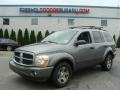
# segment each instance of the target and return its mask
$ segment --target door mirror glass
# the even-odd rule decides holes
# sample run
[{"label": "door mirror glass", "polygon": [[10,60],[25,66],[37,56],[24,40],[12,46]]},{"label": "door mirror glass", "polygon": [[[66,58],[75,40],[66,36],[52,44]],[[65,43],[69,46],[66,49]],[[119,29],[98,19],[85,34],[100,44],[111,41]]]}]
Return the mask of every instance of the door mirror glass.
[{"label": "door mirror glass", "polygon": [[73,44],[76,46],[88,43],[84,40],[80,40],[78,41],[77,41]]}]

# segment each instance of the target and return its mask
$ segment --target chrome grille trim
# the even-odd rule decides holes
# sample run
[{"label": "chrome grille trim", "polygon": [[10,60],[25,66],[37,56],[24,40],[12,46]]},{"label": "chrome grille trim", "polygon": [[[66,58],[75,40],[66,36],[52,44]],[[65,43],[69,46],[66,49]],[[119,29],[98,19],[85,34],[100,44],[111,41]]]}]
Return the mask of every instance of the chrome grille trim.
[{"label": "chrome grille trim", "polygon": [[13,61],[17,64],[24,66],[32,66],[34,65],[29,65],[16,62],[15,59]]},{"label": "chrome grille trim", "polygon": [[[33,66],[34,64],[34,60],[35,54],[31,52],[21,51],[15,51],[14,54],[14,62],[21,65],[26,66]],[[23,57],[23,53],[24,54],[32,55],[33,58],[32,59],[26,58]],[[31,64],[23,64],[26,63],[22,61],[25,60],[27,61],[25,62],[30,61],[31,61]],[[21,60],[19,61],[21,62],[17,62],[17,60],[15,60],[15,57]],[[15,53],[20,53],[19,57],[18,55],[17,57]]]},{"label": "chrome grille trim", "polygon": [[24,57],[21,58],[17,56],[14,56],[20,59],[32,60],[34,59],[22,58]]}]

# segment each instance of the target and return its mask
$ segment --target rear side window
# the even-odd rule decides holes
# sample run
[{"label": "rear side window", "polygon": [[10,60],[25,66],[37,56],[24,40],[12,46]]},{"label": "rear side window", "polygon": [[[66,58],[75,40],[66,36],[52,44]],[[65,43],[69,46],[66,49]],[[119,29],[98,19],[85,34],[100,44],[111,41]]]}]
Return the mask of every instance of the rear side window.
[{"label": "rear side window", "polygon": [[107,42],[112,42],[113,40],[112,36],[107,32],[103,32],[103,34]]},{"label": "rear side window", "polygon": [[102,36],[101,32],[97,31],[92,31],[94,40],[95,43],[99,43],[104,42],[103,36]]},{"label": "rear side window", "polygon": [[13,40],[9,40],[10,43],[15,43],[15,41]]}]

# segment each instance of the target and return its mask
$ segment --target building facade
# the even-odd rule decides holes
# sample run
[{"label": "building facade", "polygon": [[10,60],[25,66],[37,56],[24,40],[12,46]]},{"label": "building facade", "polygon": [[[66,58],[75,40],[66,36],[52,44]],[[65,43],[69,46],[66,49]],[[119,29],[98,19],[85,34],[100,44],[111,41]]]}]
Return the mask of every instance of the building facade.
[{"label": "building facade", "polygon": [[25,30],[26,27],[29,30],[35,30],[36,34],[39,31],[45,32],[46,30],[53,31],[63,30],[67,29],[72,26],[101,26],[110,31],[111,33],[116,35],[117,36],[119,35],[120,31],[120,7],[113,7],[95,6],[81,6],[63,5],[0,5],[0,28],[4,29],[8,29],[10,32],[12,28],[14,30],[17,32],[20,29]]}]

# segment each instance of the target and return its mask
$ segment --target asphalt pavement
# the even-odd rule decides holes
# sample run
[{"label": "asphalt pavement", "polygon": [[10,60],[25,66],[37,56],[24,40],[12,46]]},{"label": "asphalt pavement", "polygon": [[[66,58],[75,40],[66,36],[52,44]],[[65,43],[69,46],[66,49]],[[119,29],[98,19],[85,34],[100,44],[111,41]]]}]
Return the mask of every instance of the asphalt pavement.
[{"label": "asphalt pavement", "polygon": [[120,90],[120,49],[116,51],[117,55],[114,60],[113,67],[110,72],[101,71],[100,67],[99,66],[95,67],[88,68],[83,70],[80,70],[74,73],[72,78],[69,84],[65,87],[58,89],[54,87],[51,83],[52,82],[35,82],[27,80],[21,77],[9,69],[9,60],[13,57],[13,53],[11,52],[0,52],[0,90]]}]

